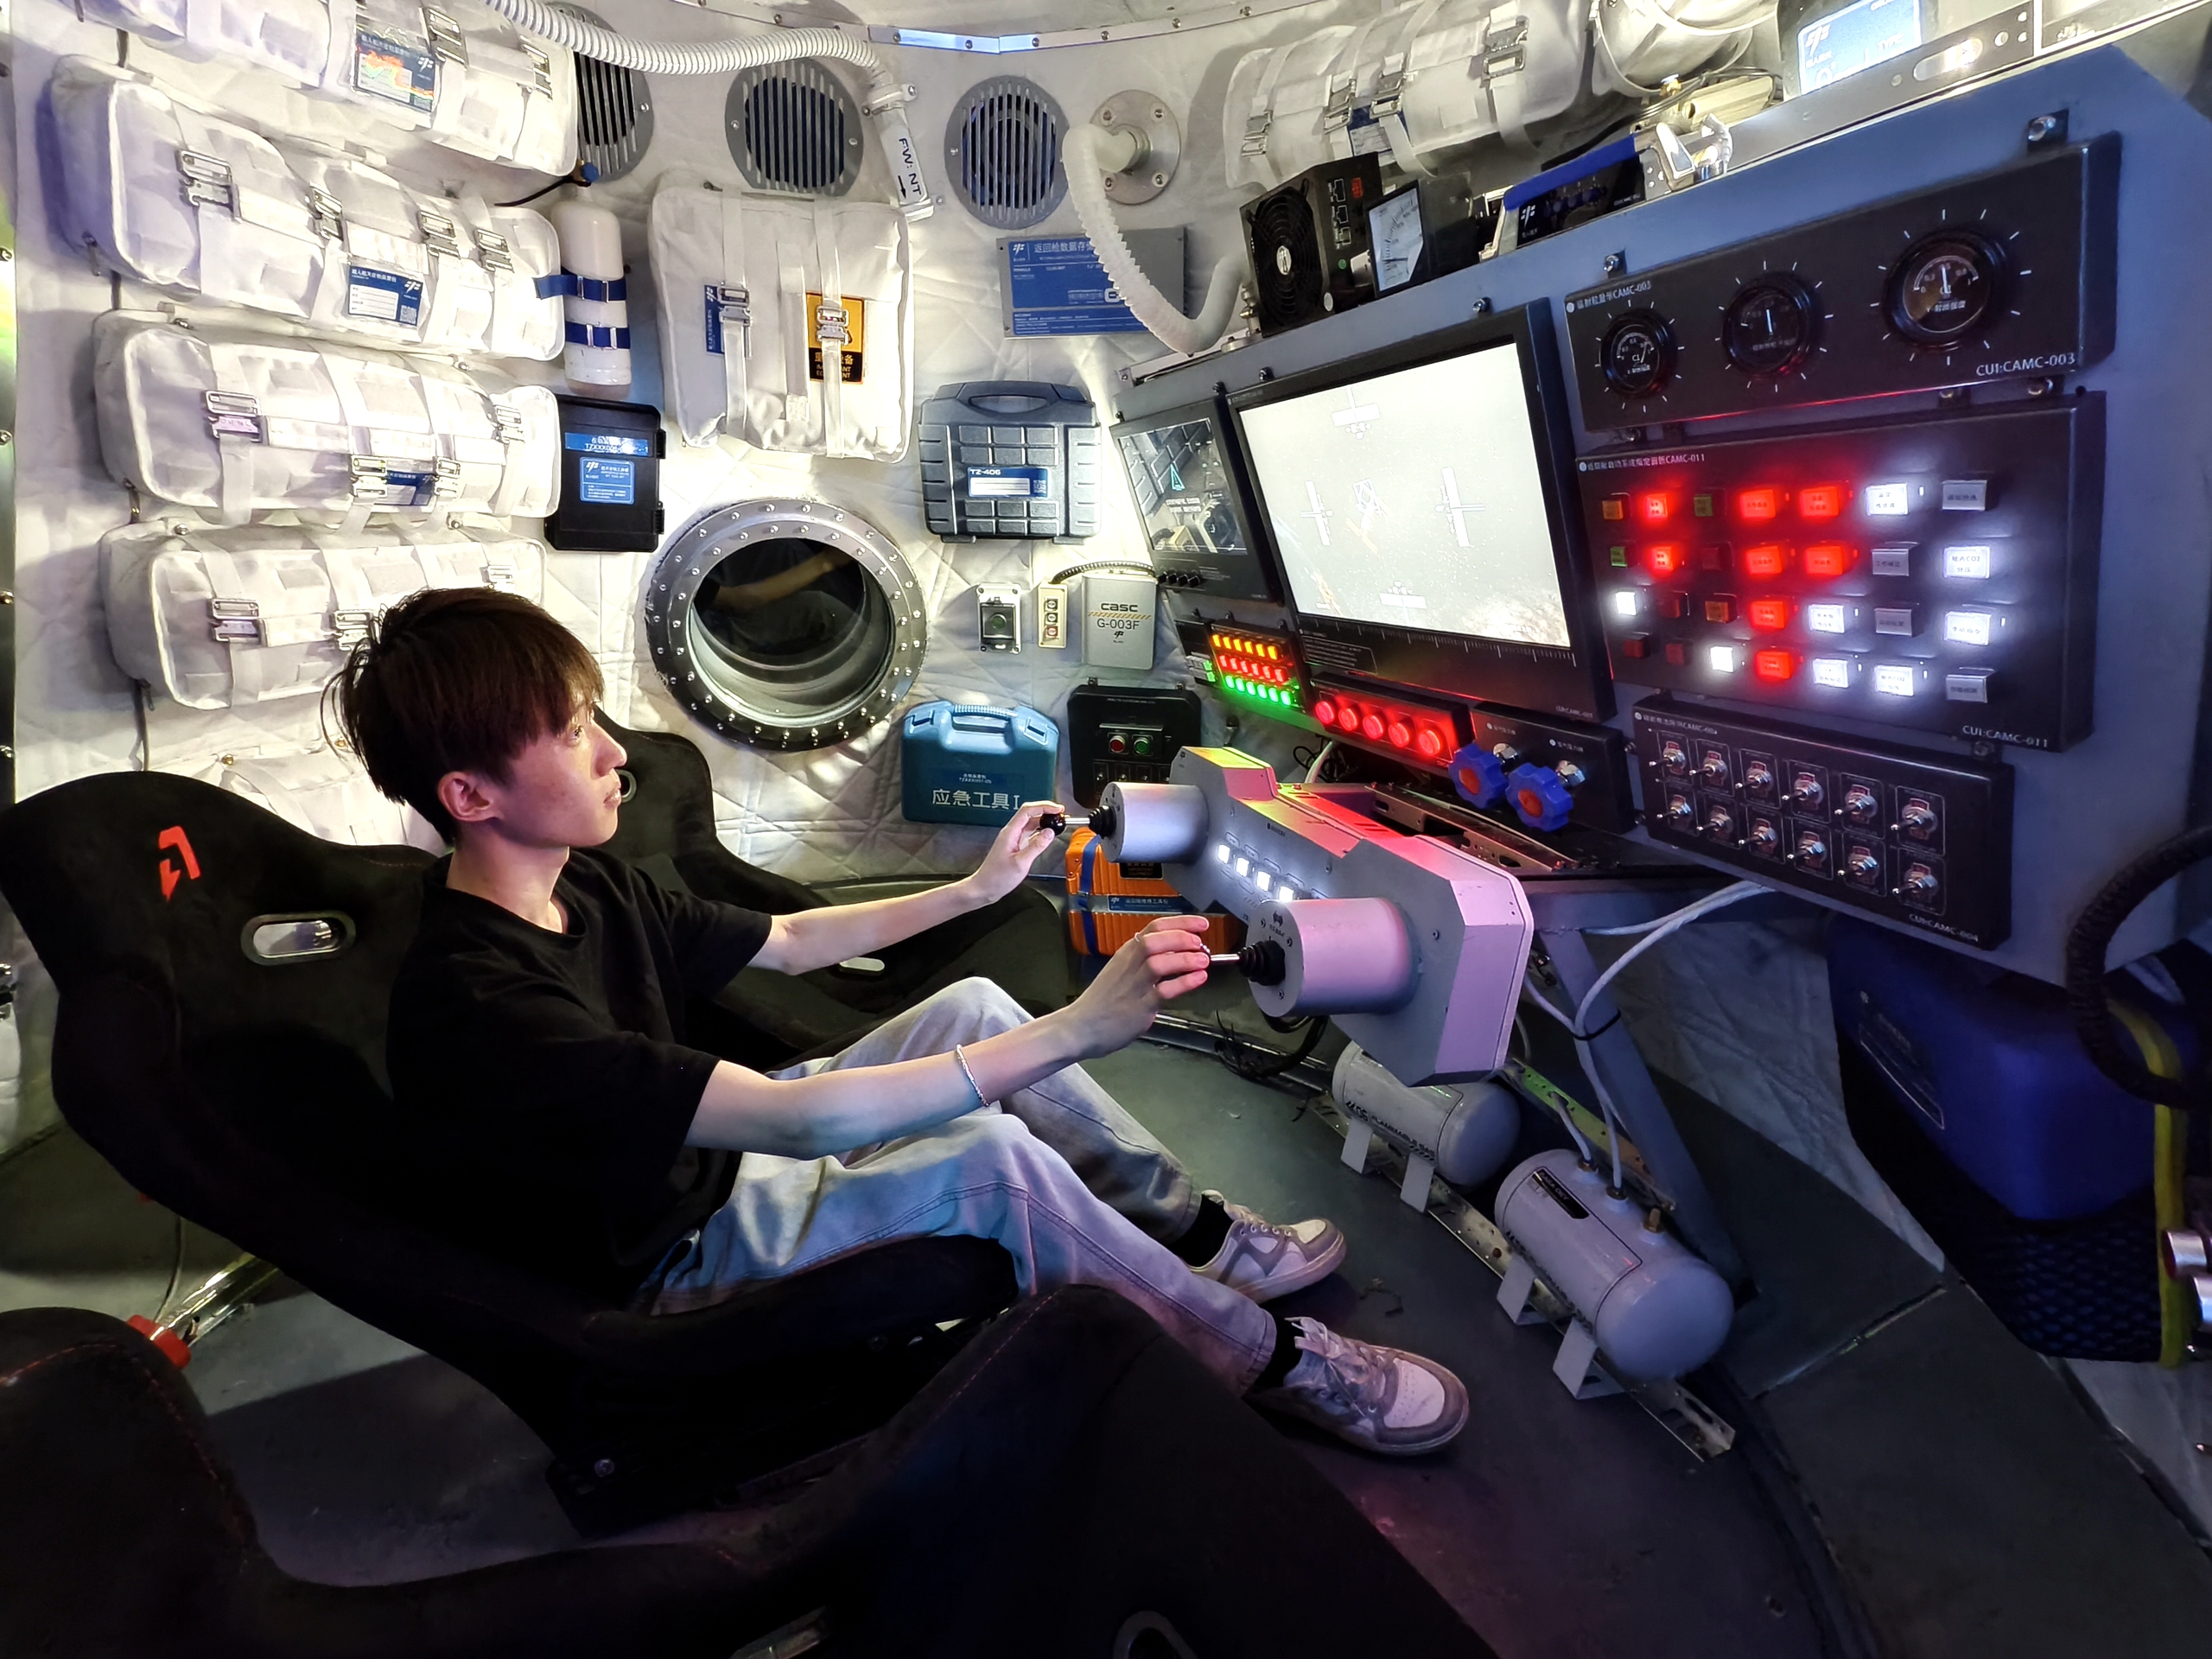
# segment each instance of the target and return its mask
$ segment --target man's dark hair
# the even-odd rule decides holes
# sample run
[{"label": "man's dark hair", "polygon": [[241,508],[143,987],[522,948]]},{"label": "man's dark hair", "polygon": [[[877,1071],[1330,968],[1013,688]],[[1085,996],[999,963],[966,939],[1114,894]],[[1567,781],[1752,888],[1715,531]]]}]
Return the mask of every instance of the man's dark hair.
[{"label": "man's dark hair", "polygon": [[457,829],[436,798],[438,781],[454,771],[479,772],[504,784],[522,749],[572,719],[580,702],[595,702],[604,691],[601,670],[580,639],[537,606],[518,595],[483,588],[423,590],[391,608],[369,639],[356,645],[325,697],[334,703],[340,727],[382,794],[413,806],[449,842]]}]

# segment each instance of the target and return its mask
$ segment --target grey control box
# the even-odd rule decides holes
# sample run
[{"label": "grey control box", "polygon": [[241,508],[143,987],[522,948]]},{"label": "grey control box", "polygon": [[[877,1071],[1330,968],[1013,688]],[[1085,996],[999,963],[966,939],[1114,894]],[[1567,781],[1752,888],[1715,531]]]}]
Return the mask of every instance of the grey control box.
[{"label": "grey control box", "polygon": [[1006,538],[1075,542],[1089,537],[1098,529],[1102,436],[1094,407],[1080,388],[1039,382],[971,382],[944,387],[922,406],[917,426],[925,522],[930,531],[948,541]]}]

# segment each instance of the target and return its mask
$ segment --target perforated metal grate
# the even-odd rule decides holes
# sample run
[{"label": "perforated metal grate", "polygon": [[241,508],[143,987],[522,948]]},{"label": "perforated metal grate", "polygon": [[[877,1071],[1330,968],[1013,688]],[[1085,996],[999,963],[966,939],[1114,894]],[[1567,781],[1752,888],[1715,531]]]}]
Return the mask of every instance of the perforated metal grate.
[{"label": "perforated metal grate", "polygon": [[732,83],[725,110],[726,134],[731,154],[747,183],[755,189],[820,196],[841,196],[851,190],[863,156],[862,126],[856,101],[825,66],[811,60],[744,71]]},{"label": "perforated metal grate", "polygon": [[1020,229],[1039,224],[1055,210],[1065,194],[1066,181],[1061,161],[1061,144],[1068,123],[1058,104],[1040,87],[1020,77],[1003,76],[979,84],[955,105],[946,135],[947,168],[967,208],[986,225],[1002,229]]},{"label": "perforated metal grate", "polygon": [[[619,178],[632,171],[643,159],[655,130],[651,96],[643,75],[578,54],[575,58],[577,93],[578,137],[582,158],[597,168],[601,181]],[[604,20],[582,7],[560,8],[577,17],[604,27]]]}]

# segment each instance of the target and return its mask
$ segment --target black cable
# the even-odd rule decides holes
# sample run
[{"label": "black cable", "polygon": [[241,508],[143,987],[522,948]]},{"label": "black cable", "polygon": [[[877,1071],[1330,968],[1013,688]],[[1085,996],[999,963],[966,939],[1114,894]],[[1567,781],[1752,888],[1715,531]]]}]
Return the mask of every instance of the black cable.
[{"label": "black cable", "polygon": [[2086,1052],[2101,1072],[2131,1095],[2158,1104],[2193,1111],[2212,1108],[2212,1090],[2201,1081],[2157,1077],[2116,1029],[2104,984],[2109,946],[2120,926],[2155,890],[2212,855],[2212,825],[2184,832],[2143,854],[2109,880],[2075,920],[2068,935],[2065,953],[2066,990],[2077,1034]]},{"label": "black cable", "polygon": [[527,205],[554,191],[571,184],[588,188],[598,181],[601,173],[595,164],[580,160],[570,171],[539,189],[513,200],[500,202],[495,205],[501,207],[515,207]]},{"label": "black cable", "polygon": [[[1264,1081],[1287,1073],[1305,1061],[1313,1052],[1328,1024],[1325,1016],[1314,1015],[1306,1022],[1308,1028],[1305,1038],[1297,1050],[1285,1054],[1224,1028],[1216,1048],[1217,1058],[1235,1074],[1251,1081]],[[1271,1055],[1269,1061],[1249,1066],[1237,1060],[1232,1045]]]}]

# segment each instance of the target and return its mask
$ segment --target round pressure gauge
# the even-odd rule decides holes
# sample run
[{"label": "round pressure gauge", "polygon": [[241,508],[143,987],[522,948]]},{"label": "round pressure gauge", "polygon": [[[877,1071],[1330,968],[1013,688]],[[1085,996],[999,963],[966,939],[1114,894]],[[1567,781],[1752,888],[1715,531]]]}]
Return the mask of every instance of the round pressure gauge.
[{"label": "round pressure gauge", "polygon": [[1997,245],[1975,232],[1960,231],[1928,237],[1910,246],[1892,272],[1887,286],[1887,308],[1891,324],[1909,339],[1924,345],[1946,345],[1978,325],[1993,308],[2003,271],[2003,257]]},{"label": "round pressure gauge", "polygon": [[1628,313],[1615,321],[1604,337],[1600,348],[1601,368],[1605,380],[1615,391],[1630,397],[1647,397],[1662,391],[1673,379],[1676,358],[1675,340],[1668,322],[1652,312],[1639,310]]},{"label": "round pressure gauge", "polygon": [[1734,366],[1747,374],[1778,378],[1801,366],[1816,345],[1819,315],[1816,300],[1808,285],[1788,273],[1767,273],[1743,288],[1725,309],[1721,339],[1726,356]]}]

